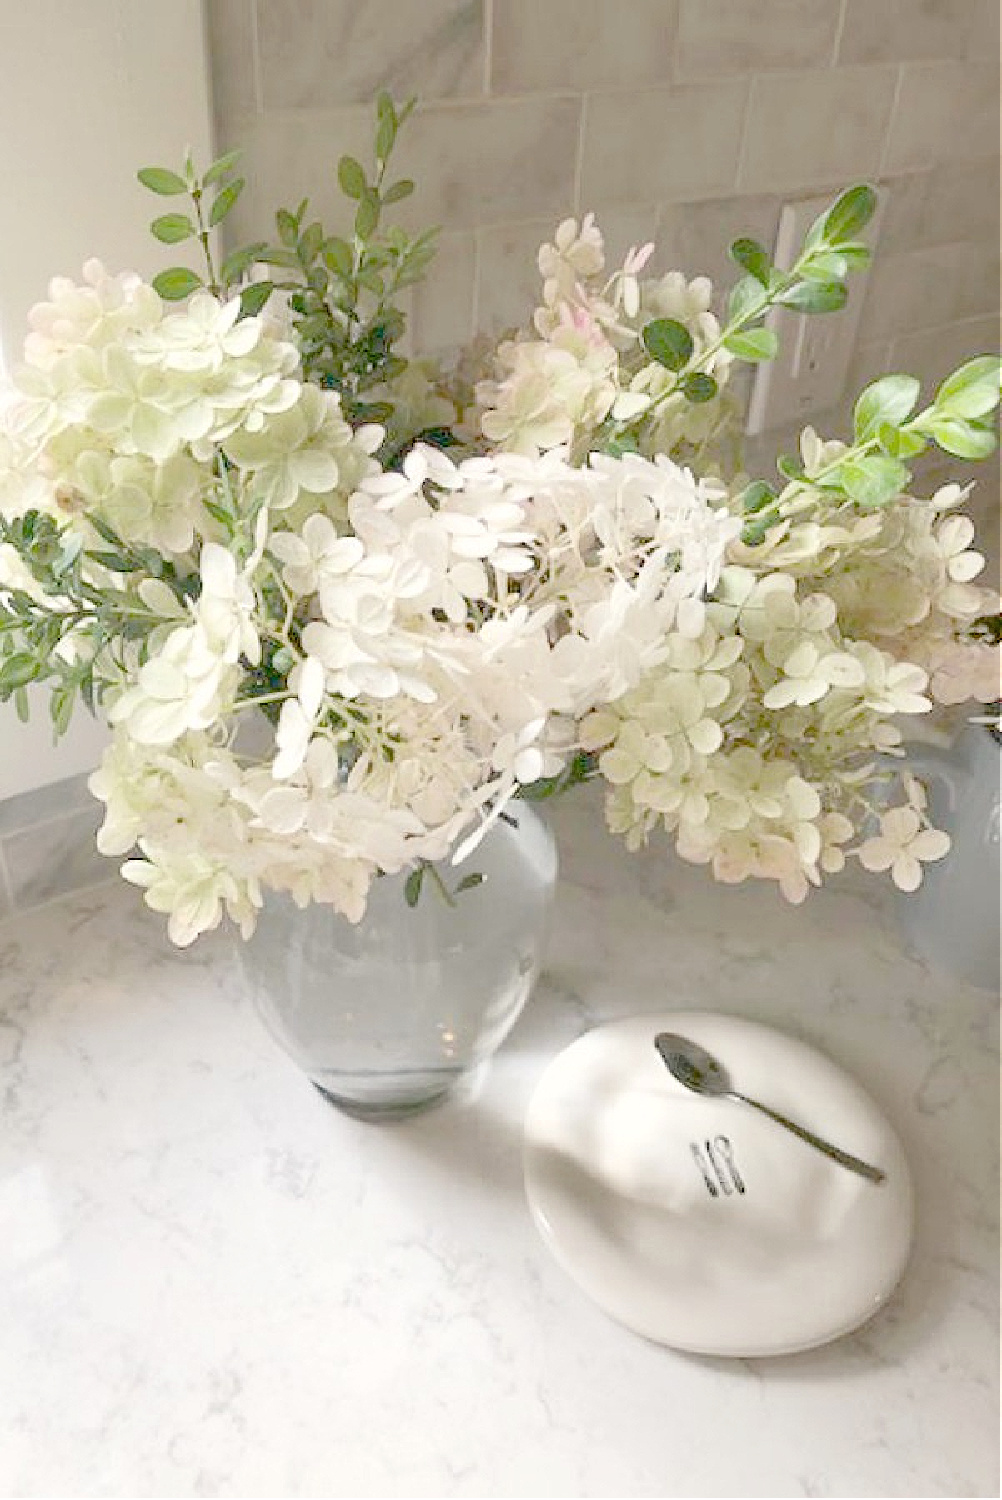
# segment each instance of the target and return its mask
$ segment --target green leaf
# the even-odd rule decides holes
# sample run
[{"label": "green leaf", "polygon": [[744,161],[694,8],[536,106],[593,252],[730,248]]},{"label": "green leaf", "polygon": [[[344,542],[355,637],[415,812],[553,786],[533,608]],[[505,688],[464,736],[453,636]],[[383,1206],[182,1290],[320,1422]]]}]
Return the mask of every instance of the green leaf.
[{"label": "green leaf", "polygon": [[161,242],[170,244],[182,241],[195,235],[197,231],[195,225],[187,215],[172,213],[158,217],[152,221],[150,227],[153,234]]},{"label": "green leaf", "polygon": [[920,382],[910,375],[892,374],[881,378],[864,388],[855,404],[853,419],[856,442],[864,442],[877,434],[882,425],[889,424],[898,427],[913,411],[920,393]]},{"label": "green leaf", "polygon": [[940,448],[957,457],[976,460],[985,458],[993,452],[997,444],[994,432],[986,425],[960,418],[945,417],[932,420],[929,425],[932,436]]},{"label": "green leaf", "polygon": [[340,159],[337,171],[339,185],[346,196],[356,200],[361,199],[366,190],[366,179],[364,171],[360,163],[354,158],[348,155],[343,155]]},{"label": "green leaf", "polygon": [[770,528],[771,522],[765,518],[744,523],[741,534],[741,541],[750,546],[757,546],[762,544]]},{"label": "green leaf", "polygon": [[299,233],[297,218],[286,209],[279,209],[276,214],[276,226],[283,246],[292,249],[297,245]]},{"label": "green leaf", "polygon": [[968,419],[984,416],[998,405],[1002,375],[1002,359],[994,355],[978,356],[961,366],[943,382],[935,396],[935,408],[951,416]]},{"label": "green leaf", "polygon": [[381,300],[384,294],[384,283],[382,277],[376,272],[372,270],[360,271],[356,279],[359,285],[372,293]]},{"label": "green leaf", "polygon": [[309,225],[299,240],[298,249],[300,260],[305,264],[311,264],[318,256],[324,240],[324,232],[321,224],[316,221]]},{"label": "green leaf", "polygon": [[388,113],[384,113],[380,116],[375,139],[375,153],[378,161],[385,162],[391,153],[395,140],[397,128],[395,117]]},{"label": "green leaf", "polygon": [[866,268],[872,259],[872,253],[869,247],[861,242],[846,242],[839,245],[838,254],[845,263],[847,270],[861,270]]},{"label": "green leaf", "polygon": [[153,278],[152,285],[162,299],[168,301],[180,301],[204,285],[201,277],[187,267],[174,267],[160,273]]},{"label": "green leaf", "polygon": [[838,251],[819,251],[800,267],[800,272],[807,280],[822,281],[844,278],[849,268],[847,258]]},{"label": "green leaf", "polygon": [[738,357],[746,361],[755,362],[772,359],[778,350],[778,339],[776,334],[771,328],[759,327],[733,333],[724,340],[724,347]]},{"label": "green leaf", "polygon": [[407,877],[404,887],[404,895],[407,905],[412,908],[416,906],[420,897],[425,870],[425,866],[421,864],[413,869]]},{"label": "green leaf", "polygon": [[219,224],[232,208],[236,202],[245,184],[245,179],[238,178],[221,190],[213,202],[209,216],[209,226],[213,227]]},{"label": "green leaf", "polygon": [[389,205],[408,197],[414,190],[414,181],[404,178],[397,181],[390,186],[382,196],[383,205]]},{"label": "green leaf", "polygon": [[837,481],[849,497],[864,509],[876,509],[901,493],[909,479],[909,472],[905,465],[886,455],[875,454],[848,460],[839,465],[832,477],[833,481]]},{"label": "green leaf", "polygon": [[17,689],[35,680],[41,673],[41,664],[29,652],[16,652],[0,663],[0,697],[7,698]]},{"label": "green leaf", "polygon": [[119,553],[96,550],[89,550],[86,555],[90,559],[110,571],[124,574],[135,572],[137,568],[135,560]]},{"label": "green leaf", "polygon": [[681,371],[692,356],[694,345],[688,329],[679,321],[667,318],[660,318],[647,323],[642,330],[643,343],[654,360],[673,371]]},{"label": "green leaf", "polygon": [[712,399],[717,394],[718,388],[717,383],[710,375],[700,372],[693,372],[684,377],[681,387],[682,394],[693,404],[702,404]]},{"label": "green leaf", "polygon": [[139,181],[152,192],[165,196],[185,194],[189,191],[185,180],[176,173],[168,169],[159,167],[143,167],[137,174]]},{"label": "green leaf", "polygon": [[267,248],[264,242],[256,242],[232,252],[223,262],[220,271],[221,279],[225,286],[238,281]]},{"label": "green leaf", "polygon": [[460,880],[455,889],[455,894],[459,894],[466,891],[477,887],[484,883],[485,877],[482,872],[471,872]]},{"label": "green leaf", "polygon": [[202,499],[202,505],[209,515],[225,528],[228,532],[232,532],[234,524],[234,517],[220,505],[208,499]]},{"label": "green leaf", "polygon": [[250,283],[240,293],[241,315],[245,317],[257,315],[266,304],[275,289],[275,284],[270,279]]},{"label": "green leaf", "polygon": [[928,445],[926,439],[918,433],[901,429],[889,423],[882,423],[878,428],[876,436],[882,450],[891,457],[906,459],[916,456],[925,450]]},{"label": "green leaf", "polygon": [[825,313],[839,310],[844,306],[847,299],[847,289],[841,282],[805,282],[797,283],[779,296],[777,300],[781,305],[809,314]]},{"label": "green leaf", "polygon": [[753,514],[769,506],[776,498],[775,492],[768,484],[758,479],[749,484],[740,496],[741,508],[745,514]]},{"label": "green leaf", "polygon": [[855,234],[871,220],[878,204],[878,196],[874,189],[867,184],[858,184],[841,195],[823,218],[825,238],[833,244],[837,245],[846,240],[852,239]]},{"label": "green leaf", "polygon": [[268,247],[261,251],[257,258],[263,263],[284,268],[299,268],[298,256],[295,250],[284,247]]},{"label": "green leaf", "polygon": [[343,278],[351,277],[354,270],[354,256],[351,246],[343,239],[333,235],[325,241],[322,252],[325,263],[339,276]]},{"label": "green leaf", "polygon": [[762,285],[768,288],[771,269],[769,257],[764,247],[752,238],[740,237],[731,244],[728,252],[731,258]]},{"label": "green leaf", "polygon": [[379,202],[375,195],[369,189],[365,191],[359,202],[355,217],[354,227],[356,236],[364,241],[374,232],[378,224],[380,208]]},{"label": "green leaf", "polygon": [[27,724],[30,718],[30,703],[26,687],[22,686],[15,691],[14,696],[15,711],[20,722]]},{"label": "green leaf", "polygon": [[53,689],[50,699],[49,708],[55,735],[57,739],[67,731],[70,723],[74,706],[75,693],[72,684],[66,684]]},{"label": "green leaf", "polygon": [[779,472],[789,480],[802,480],[806,476],[802,465],[798,460],[787,454],[781,454],[777,459],[776,466]]},{"label": "green leaf", "polygon": [[88,517],[90,524],[106,542],[122,551],[128,550],[124,541],[112,526],[96,513],[91,513]]},{"label": "green leaf", "polygon": [[241,156],[241,150],[233,150],[216,159],[207,170],[203,179],[203,188],[210,186],[230,173],[235,167]]},{"label": "green leaf", "polygon": [[766,301],[761,284],[754,276],[746,276],[737,282],[729,293],[727,308],[727,319],[729,323],[741,322],[762,311],[766,305]]}]

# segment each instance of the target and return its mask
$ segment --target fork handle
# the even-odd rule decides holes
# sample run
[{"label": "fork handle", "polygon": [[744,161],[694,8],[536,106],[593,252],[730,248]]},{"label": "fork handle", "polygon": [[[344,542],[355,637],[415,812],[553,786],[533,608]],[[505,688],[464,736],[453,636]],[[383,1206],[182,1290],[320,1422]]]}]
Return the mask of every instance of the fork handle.
[{"label": "fork handle", "polygon": [[884,1182],[886,1176],[885,1172],[832,1144],[770,1107],[746,1095],[734,1092],[730,1096],[756,1109],[841,1165],[874,1183]]}]

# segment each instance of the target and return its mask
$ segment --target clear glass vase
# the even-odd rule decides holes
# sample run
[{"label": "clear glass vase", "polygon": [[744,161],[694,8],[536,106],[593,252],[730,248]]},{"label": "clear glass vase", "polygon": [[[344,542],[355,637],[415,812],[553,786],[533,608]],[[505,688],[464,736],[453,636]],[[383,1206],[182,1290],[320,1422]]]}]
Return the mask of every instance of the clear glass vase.
[{"label": "clear glass vase", "polygon": [[246,981],[269,1030],[318,1088],[343,1110],[365,1119],[401,1115],[433,1105],[495,1052],[515,1023],[539,972],[557,875],[557,854],[551,833],[539,816],[524,804],[515,803],[458,871],[443,864],[440,875],[451,891],[467,872],[479,872],[483,882],[455,895],[450,905],[429,873],[414,907],[404,897],[405,875],[374,880],[363,920],[354,925],[322,904],[301,909],[284,894],[269,892],[253,938],[238,947]]}]

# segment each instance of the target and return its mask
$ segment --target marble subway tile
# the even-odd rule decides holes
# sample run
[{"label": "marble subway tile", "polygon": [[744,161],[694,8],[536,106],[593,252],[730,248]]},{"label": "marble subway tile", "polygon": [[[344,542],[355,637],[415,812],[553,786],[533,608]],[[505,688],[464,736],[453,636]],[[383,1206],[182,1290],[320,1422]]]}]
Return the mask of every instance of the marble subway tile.
[{"label": "marble subway tile", "polygon": [[948,156],[950,136],[969,107],[970,66],[950,60],[905,64],[889,130],[883,169],[888,174],[929,169]]},{"label": "marble subway tile", "polygon": [[[294,208],[303,197],[310,198],[309,218],[320,218],[330,233],[343,233],[351,227],[355,205],[344,197],[338,185],[336,167],[341,154],[355,155],[370,168],[375,112],[369,107],[358,106],[339,109],[295,112],[271,112],[266,115],[237,117],[230,121],[219,149],[241,148],[246,186],[226,222],[228,244],[264,239],[276,242],[275,212],[281,207]],[[399,222],[399,210],[409,208],[406,202],[393,209]]]},{"label": "marble subway tile", "polygon": [[58,896],[108,880],[115,875],[117,864],[99,854],[95,844],[95,834],[103,818],[103,809],[95,802],[92,808],[7,836],[3,841],[3,853],[9,878],[12,901],[15,910],[25,910]]},{"label": "marble subway tile", "polygon": [[997,152],[980,160],[951,162],[936,167],[931,174],[926,217],[923,224],[923,233],[930,239],[954,235],[965,239],[986,238],[999,242],[1000,213],[999,174],[1000,164]]},{"label": "marble subway tile", "polygon": [[370,101],[381,87],[401,99],[416,95],[423,99],[478,96],[483,92],[484,0],[423,0],[402,4],[397,0],[257,0],[257,16],[262,96],[265,109],[310,108]]},{"label": "marble subway tile", "polygon": [[580,98],[564,96],[527,96],[520,99],[419,108],[400,142],[398,170],[418,182],[419,192],[407,203],[420,206],[421,221],[452,229],[463,229],[552,215],[560,219],[571,211],[581,105]]},{"label": "marble subway tile", "polygon": [[951,243],[961,240],[999,240],[999,164],[997,158],[985,158],[969,163],[946,163],[922,172],[907,173],[882,181],[885,203],[880,230],[880,249],[890,251]]},{"label": "marble subway tile", "polygon": [[[536,261],[541,243],[552,240],[558,220],[551,218],[487,228],[478,235],[479,271],[475,331],[495,334],[526,325],[541,299],[542,281]],[[592,211],[603,236],[608,275],[621,264],[629,248],[655,241],[656,249],[648,265],[651,272],[668,268],[657,240],[657,207],[652,203],[626,209],[587,203],[584,212]]]},{"label": "marble subway tile", "polygon": [[206,0],[205,13],[209,58],[212,103],[217,132],[225,133],[229,121],[235,116],[255,113],[258,103],[256,86],[253,29],[255,24],[253,0]]},{"label": "marble subway tile", "polygon": [[586,110],[581,193],[582,203],[644,203],[653,198],[671,202],[720,197],[734,187],[748,85],[741,79],[691,87],[674,87],[625,93],[602,93],[589,97]]},{"label": "marble subway tile", "polygon": [[998,311],[1000,298],[1000,250],[998,236],[993,239],[963,244],[956,247],[957,265],[954,316],[964,318]]},{"label": "marble subway tile", "polygon": [[837,187],[878,173],[894,95],[897,69],[891,67],[866,67],[757,77],[753,82],[739,185],[748,191],[779,192]]},{"label": "marble subway tile", "polygon": [[838,62],[850,64],[961,57],[966,53],[971,12],[971,0],[845,0],[845,13],[839,45]]},{"label": "marble subway tile", "polygon": [[[957,321],[942,327],[908,332],[893,340],[891,351],[891,368],[909,371],[922,379],[927,393],[963,362],[998,348],[999,321],[997,316],[983,316]],[[984,468],[972,465],[980,476]]]},{"label": "marble subway tile", "polygon": [[832,61],[839,18],[839,6],[831,0],[755,0],[754,5],[734,0],[680,0],[675,76],[681,81],[733,74],[828,66]]},{"label": "marble subway tile", "polygon": [[476,242],[472,230],[441,234],[436,255],[424,280],[413,288],[413,302],[410,326],[412,347],[418,355],[444,354],[468,342],[473,331],[473,307],[476,265]]},{"label": "marble subway tile", "polygon": [[877,254],[868,273],[867,295],[862,314],[861,327],[867,340],[893,337],[919,328],[936,326],[951,321],[956,311],[961,246],[948,245],[913,250],[898,254]]},{"label": "marble subway tile", "polygon": [[552,237],[555,225],[550,220],[543,219],[520,224],[494,226],[478,233],[479,276],[477,301],[475,311],[475,332],[496,335],[525,325],[540,300],[541,282],[536,259],[540,243]]},{"label": "marble subway tile", "polygon": [[998,0],[967,0],[965,8],[967,19],[967,46],[966,55],[973,60],[982,60],[986,58],[998,58],[1000,50],[1000,25],[1002,17]]},{"label": "marble subway tile", "polygon": [[676,20],[675,0],[630,0],[626,5],[609,5],[607,0],[494,0],[490,86],[494,94],[519,94],[527,92],[640,87],[669,81]]},{"label": "marble subway tile", "polygon": [[771,254],[775,241],[781,204],[779,195],[730,196],[693,203],[665,204],[660,218],[659,239],[664,243],[666,254],[671,266],[684,272],[690,279],[697,275],[708,275],[719,290],[730,285],[742,274],[727,253],[728,247],[738,236],[749,236],[758,240]]}]

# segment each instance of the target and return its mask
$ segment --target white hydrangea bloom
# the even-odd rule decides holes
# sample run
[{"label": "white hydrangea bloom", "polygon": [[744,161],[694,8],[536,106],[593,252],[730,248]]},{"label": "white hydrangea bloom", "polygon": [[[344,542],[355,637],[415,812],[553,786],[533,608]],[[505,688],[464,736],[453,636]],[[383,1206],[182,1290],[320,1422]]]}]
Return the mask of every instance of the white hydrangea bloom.
[{"label": "white hydrangea bloom", "polygon": [[922,880],[922,862],[931,862],[945,857],[950,847],[950,837],[944,832],[923,826],[919,813],[913,806],[898,806],[890,809],[879,818],[880,833],[866,840],[858,850],[858,857],[864,868],[876,872],[889,870],[895,885],[903,891],[910,892],[918,888]]}]

